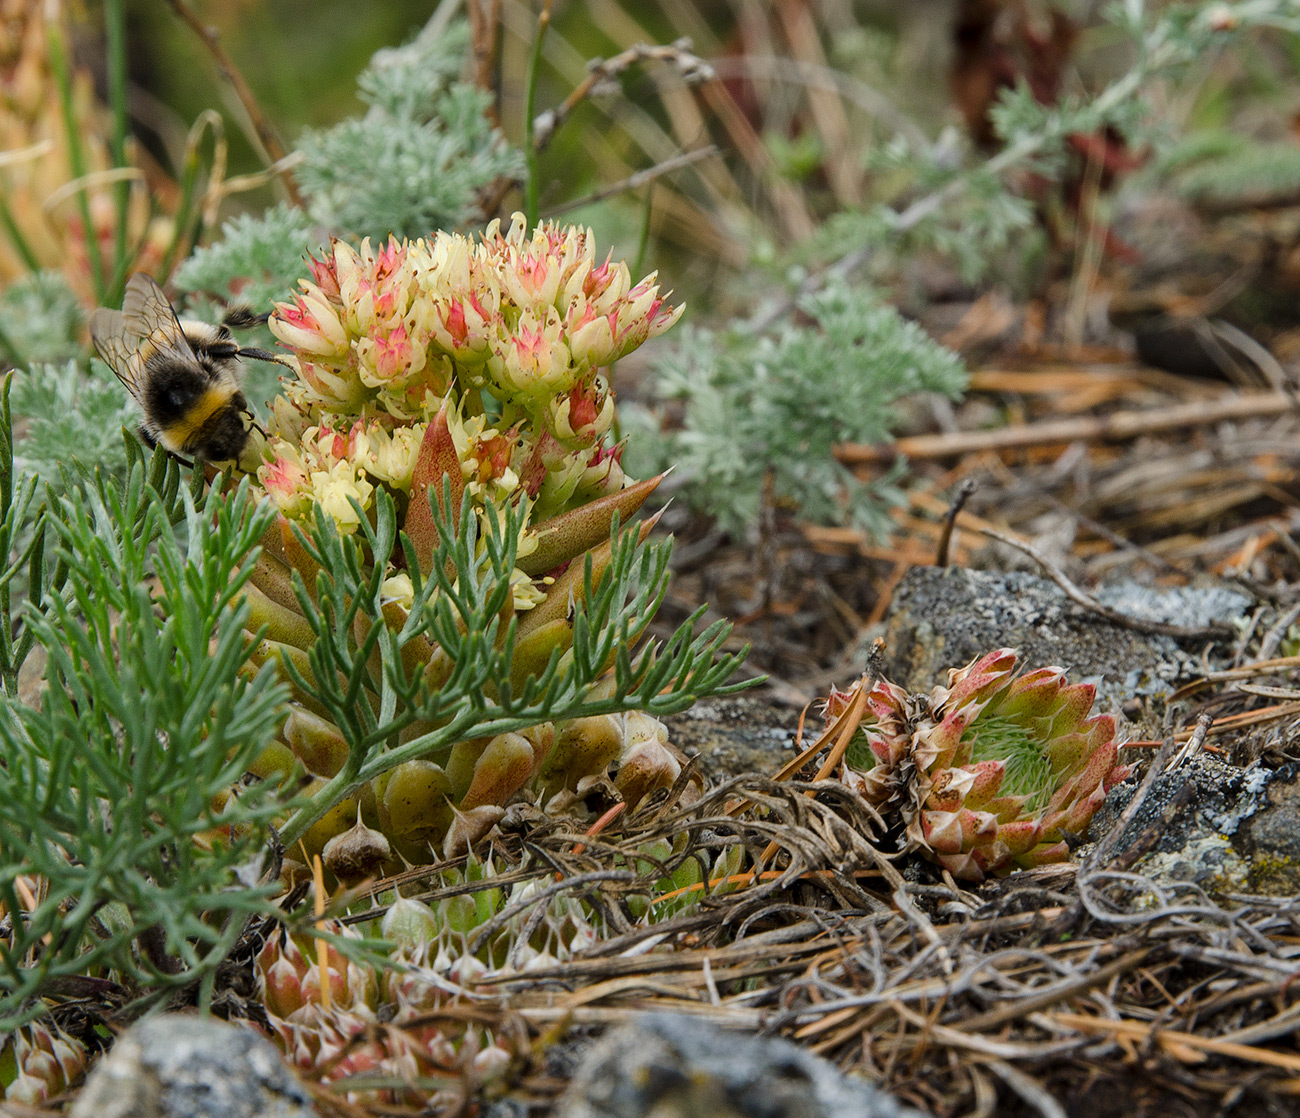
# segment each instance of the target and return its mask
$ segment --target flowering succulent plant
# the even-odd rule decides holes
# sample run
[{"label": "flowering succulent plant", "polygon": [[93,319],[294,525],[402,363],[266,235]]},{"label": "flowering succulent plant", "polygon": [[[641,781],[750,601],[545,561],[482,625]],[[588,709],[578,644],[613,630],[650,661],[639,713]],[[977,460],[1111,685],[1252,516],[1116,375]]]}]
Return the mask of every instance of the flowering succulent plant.
[{"label": "flowering succulent plant", "polygon": [[[1003,648],[950,673],[949,685],[936,687],[929,695],[912,695],[887,680],[878,680],[867,695],[862,722],[841,766],[840,778],[881,812],[889,825],[901,827],[907,846],[919,850],[960,879],[976,882],[1020,868],[1061,861],[1068,857],[1067,835],[1081,835],[1111,788],[1127,776],[1130,768],[1118,764],[1114,719],[1108,715],[1089,716],[1096,692],[1091,684],[1067,684],[1062,668],[1046,667],[1020,674],[1015,651]],[[834,691],[825,707],[828,721],[846,712],[857,694]]]},{"label": "flowering succulent plant", "polygon": [[[511,721],[515,696],[534,693],[576,656],[592,679],[627,654],[658,602],[642,574],[626,576],[644,619],[631,623],[590,602],[616,558],[611,535],[645,500],[660,479],[632,482],[620,468],[622,447],[606,441],[614,413],[605,367],[676,322],[682,307],[668,307],[652,275],[634,284],[625,263],[597,259],[591,230],[545,224],[530,233],[518,214],[506,232],[494,221],[478,241],[451,233],[375,247],[334,242],[293,302],[279,304],[269,323],[295,372],[276,401],[257,477],[281,515],[251,578],[249,627],[264,630],[255,661],[280,660],[298,698],[282,736],[260,767],[284,772],[296,758],[309,773],[308,797],[337,795],[328,811],[289,825],[288,836],[345,880],[464,849],[494,824],[506,803],[529,785],[533,798],[562,807],[614,772],[613,786],[631,806],[681,772],[662,725],[645,712],[615,708],[612,687],[586,685],[585,696],[611,712],[515,724],[420,751],[408,743],[457,718],[453,708],[406,721],[390,734],[350,724],[358,699],[401,722],[396,693],[434,695],[479,669],[454,649],[472,626],[450,612],[440,634],[427,619],[431,601],[473,597],[463,583],[470,566],[507,562],[509,595],[480,610],[491,644],[478,652],[508,665],[508,678],[467,689],[469,704],[488,696]],[[339,657],[322,656],[322,620],[311,620],[321,572],[332,578],[357,560],[379,588],[374,601],[344,628]],[[372,670],[349,689],[344,709],[325,709],[309,692],[363,645],[376,657],[385,643],[397,644],[410,687]],[[457,575],[445,548],[466,517],[478,528]],[[307,538],[327,525],[337,538],[336,560],[329,561]],[[401,758],[361,765],[359,751],[405,743]],[[358,587],[337,597],[338,608],[355,612]],[[574,646],[586,637],[602,644],[598,659]]]}]

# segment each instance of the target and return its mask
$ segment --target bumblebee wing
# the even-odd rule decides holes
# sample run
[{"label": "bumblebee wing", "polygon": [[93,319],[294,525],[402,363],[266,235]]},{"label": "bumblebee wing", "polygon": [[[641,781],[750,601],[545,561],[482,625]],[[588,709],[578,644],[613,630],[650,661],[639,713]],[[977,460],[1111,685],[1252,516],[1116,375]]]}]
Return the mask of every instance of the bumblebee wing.
[{"label": "bumblebee wing", "polygon": [[140,338],[132,333],[122,312],[106,308],[99,308],[91,315],[89,326],[92,341],[98,354],[137,400],[141,399],[143,360],[140,353]]},{"label": "bumblebee wing", "polygon": [[180,325],[170,302],[156,282],[145,273],[135,273],[128,280],[124,294],[122,313],[130,330],[140,339],[148,338],[152,333],[160,329],[168,329],[179,336],[181,332]]},{"label": "bumblebee wing", "polygon": [[154,280],[144,273],[137,273],[128,280],[121,312],[101,308],[91,316],[90,331],[97,350],[137,400],[143,402],[146,363],[170,361],[192,366],[199,373],[202,369],[169,301]]}]

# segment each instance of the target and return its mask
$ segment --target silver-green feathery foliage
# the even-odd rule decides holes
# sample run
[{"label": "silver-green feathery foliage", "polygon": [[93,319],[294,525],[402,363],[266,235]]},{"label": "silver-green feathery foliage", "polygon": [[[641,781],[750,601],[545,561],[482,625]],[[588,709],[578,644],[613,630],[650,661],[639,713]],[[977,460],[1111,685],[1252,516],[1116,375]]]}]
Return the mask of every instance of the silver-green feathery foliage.
[{"label": "silver-green feathery foliage", "polygon": [[[270,785],[241,786],[244,773],[280,727],[285,690],[271,670],[243,673],[251,649],[241,625],[248,607],[234,604],[274,510],[256,503],[246,482],[231,493],[215,487],[200,499],[180,488],[178,467],[159,451],[150,465],[138,455],[124,485],[100,473],[57,500],[41,523],[56,540],[55,585],[25,615],[26,628],[45,654],[44,686],[28,700],[9,693],[0,703],[0,760],[6,775],[0,790],[0,894],[12,924],[8,940],[0,942],[0,1029],[45,1010],[38,997],[75,988],[77,979],[94,974],[125,998],[203,981],[208,994],[217,967],[238,939],[250,915],[269,910],[269,889],[256,881],[271,819],[285,809]],[[20,875],[41,888],[34,908],[17,883]]]},{"label": "silver-green feathery foliage", "polygon": [[499,176],[514,176],[522,172],[522,157],[488,121],[489,93],[456,79],[469,45],[468,27],[462,22],[442,32],[429,27],[406,46],[379,51],[359,79],[359,94],[370,107],[362,117],[302,135],[298,146],[305,160],[294,174],[309,200],[310,213],[324,225],[358,236],[416,238],[436,229],[460,227],[476,214],[476,193]]},{"label": "silver-green feathery foliage", "polygon": [[241,282],[237,298],[259,313],[268,311],[275,300],[284,298],[295,289],[297,279],[307,276],[306,257],[324,237],[313,238],[313,224],[300,209],[280,203],[255,216],[242,214],[224,223],[219,241],[197,249],[177,270],[174,281],[180,290],[198,295],[207,294],[221,298],[230,298],[232,280]]},{"label": "silver-green feathery foliage", "polygon": [[[691,501],[736,532],[758,520],[766,473],[771,472],[774,498],[810,521],[855,523],[881,535],[888,530],[887,510],[902,499],[888,481],[866,486],[835,460],[832,449],[840,442],[877,442],[887,439],[897,418],[895,404],[909,395],[930,390],[954,397],[964,389],[966,377],[959,359],[869,292],[839,285],[804,299],[799,307],[810,323],[784,325],[769,336],[721,335],[695,330],[657,370],[651,389],[661,401],[680,400],[684,408],[681,429],[660,432],[653,452],[684,471]],[[655,441],[654,432],[638,430],[629,447],[630,469],[642,468],[636,458],[639,440]]]},{"label": "silver-green feathery foliage", "polygon": [[[32,546],[42,548],[41,562],[46,558],[47,534],[36,531],[51,492],[63,492],[80,471],[96,468],[121,478],[128,462],[122,428],[136,426],[139,417],[119,382],[100,361],[91,361],[88,375],[74,360],[60,365],[35,363],[16,370],[7,378],[4,398],[6,453],[14,455],[18,474],[24,475],[13,500],[5,506],[12,523],[0,547],[4,556],[26,555],[28,563]],[[35,589],[25,565],[4,577],[4,593],[11,593],[16,602]],[[15,447],[8,446],[10,403],[14,415],[22,418],[22,436]],[[0,651],[0,679],[11,692],[10,665]],[[16,476],[11,464],[5,465],[9,478]],[[30,491],[28,500],[17,499]]]},{"label": "silver-green feathery foliage", "polygon": [[1038,245],[1034,202],[1018,193],[1015,182],[1059,180],[1069,160],[1069,137],[1108,129],[1125,138],[1134,151],[1167,146],[1168,138],[1151,109],[1160,99],[1141,92],[1239,45],[1252,30],[1300,33],[1300,13],[1295,0],[1253,0],[1249,3],[1187,2],[1156,5],[1140,0],[1127,0],[1107,6],[1108,21],[1133,46],[1131,67],[1094,96],[1084,98],[1071,91],[1056,104],[1042,105],[1024,84],[1005,92],[990,114],[1003,148],[995,155],[975,162],[963,159],[956,143],[942,141],[924,149],[901,136],[872,158],[874,166],[905,186],[906,204],[885,203],[830,219],[815,240],[813,249],[823,255],[857,254],[880,273],[926,249],[935,249],[950,257],[970,283],[1007,264],[1003,249]]},{"label": "silver-green feathery foliage", "polygon": [[17,695],[19,673],[36,642],[30,622],[52,594],[59,591],[67,574],[66,565],[58,564],[52,571],[48,568],[44,509],[37,499],[43,490],[39,477],[32,473],[19,473],[15,468],[10,392],[14,375],[11,371],[0,385],[0,563],[0,686],[5,697]]},{"label": "silver-green feathery foliage", "polygon": [[17,365],[32,362],[60,363],[80,355],[81,345],[78,335],[84,317],[76,296],[60,273],[47,271],[29,274],[16,279],[0,292],[0,358]]},{"label": "silver-green feathery foliage", "polygon": [[175,281],[184,292],[230,297],[238,280],[238,298],[260,312],[295,289],[297,279],[306,276],[305,254],[332,234],[347,238],[420,238],[435,230],[460,227],[475,218],[478,192],[498,178],[522,173],[523,157],[487,119],[491,95],[457,79],[469,46],[468,27],[462,22],[441,31],[431,25],[406,46],[378,51],[358,80],[359,96],[369,105],[364,115],[299,137],[300,162],[292,171],[305,198],[306,211],[281,204],[258,216],[241,216],[224,224],[220,241],[198,250],[178,270]]},{"label": "silver-green feathery foliage", "polygon": [[1215,131],[1195,135],[1177,146],[1165,159],[1163,166],[1181,195],[1195,203],[1209,207],[1245,206],[1293,196],[1300,192],[1300,149],[1292,140],[1260,142],[1240,132]]},{"label": "silver-green feathery foliage", "polygon": [[35,470],[48,479],[56,479],[60,470],[78,462],[87,467],[98,466],[121,476],[127,461],[121,430],[137,426],[140,417],[119,382],[102,362],[92,360],[87,373],[73,360],[60,365],[34,364],[13,374],[12,410],[27,421],[17,451],[21,467]]},{"label": "silver-green feathery foliage", "polygon": [[[640,542],[636,528],[614,532],[612,558],[604,572],[594,581],[588,555],[583,598],[574,604],[572,649],[555,653],[542,673],[512,687],[516,619],[511,618],[502,634],[502,613],[510,599],[523,511],[512,506],[501,512],[488,505],[481,528],[467,494],[455,524],[429,495],[439,539],[426,580],[410,539],[397,531],[394,501],[381,491],[376,502],[374,527],[362,513],[358,536],[340,536],[334,520],[319,510],[303,543],[322,569],[310,591],[294,571],[297,599],[315,638],[304,669],[291,658],[282,660],[299,695],[338,726],[349,745],[348,762],[280,831],[288,847],[328,808],[362,784],[410,759],[442,757],[457,742],[520,730],[542,723],[637,710],[660,716],[684,710],[703,697],[734,692],[755,682],[727,683],[746,653],[720,654],[731,627],[720,621],[695,634],[698,610],[668,640],[637,643],[657,611],[667,588],[670,542]],[[414,601],[402,629],[366,623],[364,640],[357,641],[358,619],[383,616],[385,558],[401,551],[414,586]],[[403,658],[402,648],[421,639],[437,644],[454,665],[449,679],[435,688]],[[615,678],[613,693],[599,699],[587,694],[611,667]],[[442,507],[452,508],[449,486],[444,492]]]}]

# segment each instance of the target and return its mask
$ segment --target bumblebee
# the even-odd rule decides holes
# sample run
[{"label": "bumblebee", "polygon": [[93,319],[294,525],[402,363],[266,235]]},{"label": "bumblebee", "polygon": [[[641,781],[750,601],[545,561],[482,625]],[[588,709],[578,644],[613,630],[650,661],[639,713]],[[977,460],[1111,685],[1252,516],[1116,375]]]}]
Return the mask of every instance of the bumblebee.
[{"label": "bumblebee", "polygon": [[230,309],[219,325],[179,318],[161,289],[150,276],[137,272],[127,282],[122,311],[99,307],[92,315],[89,324],[92,341],[98,353],[134,397],[144,416],[139,435],[151,448],[159,444],[176,457],[220,462],[239,459],[247,444],[255,421],[241,386],[239,359],[244,357],[283,364],[283,359],[265,350],[240,347],[231,334],[232,328],[246,327],[265,320],[242,306]]}]

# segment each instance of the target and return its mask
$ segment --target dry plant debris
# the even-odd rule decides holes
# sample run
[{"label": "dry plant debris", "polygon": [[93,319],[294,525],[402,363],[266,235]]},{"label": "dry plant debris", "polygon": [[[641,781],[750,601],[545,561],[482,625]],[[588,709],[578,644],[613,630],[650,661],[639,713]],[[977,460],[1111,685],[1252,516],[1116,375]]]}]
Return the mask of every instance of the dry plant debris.
[{"label": "dry plant debris", "polygon": [[[1291,390],[1238,388],[1143,367],[1117,347],[1065,352],[1029,339],[971,375],[971,392],[954,414],[941,407],[913,418],[914,433],[884,447],[843,447],[841,453],[864,478],[875,476],[902,454],[911,464],[907,507],[895,511],[896,533],[888,540],[871,540],[853,528],[801,524],[794,510],[772,507],[760,524],[758,541],[737,544],[670,508],[664,523],[682,539],[664,616],[670,622],[706,600],[719,615],[739,620],[733,640],[755,642],[751,664],[791,686],[777,694],[806,701],[856,670],[852,660],[887,613],[893,592],[910,567],[934,563],[943,546],[952,499],[967,481],[975,488],[957,515],[945,558],[954,566],[1005,568],[1017,564],[1051,578],[1038,559],[1045,558],[1079,588],[1116,576],[1177,585],[1206,574],[1229,579],[1285,610],[1300,579],[1300,550],[1291,536],[1300,526],[1300,422]],[[1032,559],[991,538],[995,533],[1036,549]],[[967,315],[993,314],[982,299]]]},{"label": "dry plant debris", "polygon": [[[695,1014],[721,1025],[787,1036],[939,1116],[989,1112],[994,1097],[1021,1101],[997,1112],[1061,1116],[1087,1098],[1101,1115],[1121,1087],[1126,1114],[1167,1113],[1171,1097],[1252,1113],[1250,1101],[1300,1093],[1300,1058],[1290,1041],[1300,1014],[1292,987],[1300,951],[1300,899],[1237,895],[1212,898],[1194,887],[1156,882],[1128,870],[1128,855],[1109,856],[1099,848],[1081,862],[1024,871],[972,891],[898,867],[867,840],[873,822],[862,802],[833,780],[798,783],[744,775],[713,789],[692,805],[662,798],[593,837],[554,821],[507,842],[519,871],[547,877],[553,885],[532,898],[540,905],[564,893],[581,896],[608,917],[611,935],[582,958],[519,978],[485,982],[465,1005],[448,1010],[513,1040],[520,1072],[514,1087],[544,1106],[563,1085],[545,1071],[545,1046],[564,1028],[618,1024],[651,1009]],[[721,846],[743,842],[752,863],[773,867],[696,887],[709,895],[697,910],[650,927],[619,927],[620,900],[647,887],[634,873],[609,873],[609,866],[631,864],[648,841],[679,832],[691,836],[687,853],[708,866]]]},{"label": "dry plant debris", "polygon": [[[1029,339],[972,376],[971,393],[956,414],[921,415],[896,447],[844,449],[865,476],[904,453],[918,476],[892,541],[870,541],[851,529],[798,525],[785,509],[771,508],[755,549],[688,532],[669,603],[712,600],[720,613],[743,617],[735,638],[755,640],[761,665],[775,674],[777,697],[804,701],[846,674],[846,649],[863,650],[907,569],[936,561],[954,495],[965,480],[976,482],[947,545],[952,564],[1000,567],[1026,559],[989,538],[1018,540],[1034,572],[1088,587],[1114,574],[1170,586],[1209,574],[1243,586],[1260,604],[1235,634],[1202,634],[1196,649],[1217,648],[1202,673],[1168,698],[1167,748],[1147,771],[1173,772],[1203,749],[1242,767],[1292,763],[1300,717],[1300,659],[1296,653],[1300,455],[1295,397],[1290,385],[1232,386],[1145,369],[1117,348],[1061,352]],[[1294,980],[1300,973],[1300,898],[1224,893],[1149,879],[1132,868],[1157,836],[1147,834],[1125,853],[1084,852],[1080,863],[1022,872],[972,891],[949,879],[888,886],[879,867],[842,869],[877,907],[858,910],[825,903],[835,890],[824,878],[791,881],[786,899],[802,920],[759,963],[753,956],[773,933],[754,921],[721,952],[703,946],[672,956],[712,1015],[746,1027],[782,1032],[938,1115],[981,1114],[1287,1114],[1300,1084]],[[759,989],[728,988],[718,973],[749,976],[766,966]],[[1161,741],[1132,741],[1121,759],[1151,758]],[[721,927],[744,893],[710,901]],[[668,995],[655,991],[637,1004],[664,1005]],[[724,971],[721,962],[743,958],[745,970]],[[588,1014],[609,1003],[582,998]]]}]

